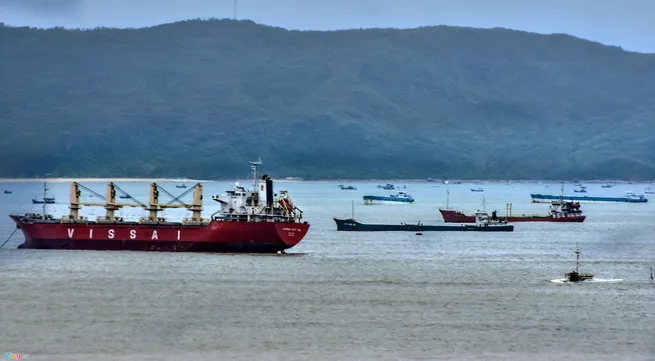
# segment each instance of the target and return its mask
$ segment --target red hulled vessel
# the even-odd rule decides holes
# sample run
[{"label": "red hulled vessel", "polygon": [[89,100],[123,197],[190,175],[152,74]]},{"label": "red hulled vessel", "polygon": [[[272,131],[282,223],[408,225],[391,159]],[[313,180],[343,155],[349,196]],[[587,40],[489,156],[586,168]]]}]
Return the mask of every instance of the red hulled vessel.
[{"label": "red hulled vessel", "polygon": [[[542,215],[513,215],[511,212],[511,204],[506,204],[506,216],[498,216],[498,219],[504,220],[510,223],[519,222],[582,222],[587,218],[582,213],[579,203],[559,201],[552,201],[549,213]],[[438,209],[446,223],[475,223],[475,216],[466,214],[460,211],[447,209]],[[496,212],[494,211],[494,217]]]},{"label": "red hulled vessel", "polygon": [[[163,205],[159,200],[159,190],[169,193],[154,182],[150,187],[150,199],[148,204],[144,204],[133,198],[113,183],[108,184],[106,198],[74,181],[71,185],[70,204],[70,215],[59,219],[45,213],[45,203],[43,214],[10,215],[25,236],[25,242],[18,248],[47,249],[163,251],[229,252],[252,253],[273,253],[282,252],[298,244],[308,232],[309,224],[302,221],[302,213],[292,202],[287,191],[281,190],[278,195],[273,193],[273,182],[267,175],[257,178],[257,167],[262,161],[250,162],[253,175],[253,190],[248,190],[237,184],[235,188],[211,199],[220,203],[221,208],[208,219],[202,218],[202,184],[197,184],[178,197],[171,196],[174,200]],[[138,221],[127,221],[115,216],[115,211],[125,206],[142,207],[149,211],[149,216]],[[178,222],[171,222],[158,216],[158,212],[166,208],[186,208],[192,212],[192,217]],[[93,221],[79,215],[80,206],[103,206],[106,210],[106,215]],[[105,203],[80,202],[80,189],[85,189],[98,197],[107,199]],[[120,198],[132,198],[136,203],[116,203],[116,190],[122,193]],[[179,199],[193,190],[193,202],[187,205]]]}]

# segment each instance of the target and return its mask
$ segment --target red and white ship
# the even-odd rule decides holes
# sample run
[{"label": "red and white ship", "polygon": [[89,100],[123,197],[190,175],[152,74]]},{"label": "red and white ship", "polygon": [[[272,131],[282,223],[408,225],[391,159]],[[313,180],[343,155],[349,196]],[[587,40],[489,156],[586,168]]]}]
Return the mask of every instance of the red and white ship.
[{"label": "red and white ship", "polygon": [[[230,252],[255,253],[273,253],[282,252],[298,244],[309,230],[309,224],[302,221],[302,212],[292,202],[287,191],[281,190],[278,195],[273,193],[273,182],[267,175],[257,178],[257,167],[262,161],[250,162],[253,176],[253,189],[249,190],[237,184],[235,188],[211,199],[220,203],[221,209],[206,219],[201,216],[203,205],[202,184],[198,183],[179,196],[164,205],[159,200],[159,190],[171,195],[155,183],[151,183],[149,204],[144,204],[135,199],[111,182],[107,185],[107,193],[105,197],[75,182],[71,184],[69,216],[57,219],[45,212],[45,203],[43,214],[10,215],[25,236],[25,242],[18,248],[47,249],[163,251]],[[115,211],[125,206],[142,207],[149,211],[149,216],[136,221],[127,221],[115,216]],[[186,208],[192,212],[192,217],[176,223],[159,217],[157,213],[167,208]],[[81,206],[103,206],[106,210],[106,215],[93,221],[79,215]],[[80,202],[81,187],[100,198],[105,198],[106,203]],[[116,201],[116,189],[121,193],[121,198],[131,198],[137,203],[120,203]],[[193,190],[193,200],[191,204],[185,204],[179,199]]]},{"label": "red and white ship", "polygon": [[[520,222],[583,222],[586,218],[580,209],[580,203],[576,202],[552,201],[548,214],[538,215],[512,215],[512,204],[506,204],[506,216],[498,216],[498,219],[504,220],[509,223]],[[475,223],[475,216],[466,214],[460,211],[448,209],[438,209],[446,223]],[[495,217],[495,210],[493,214]]]}]

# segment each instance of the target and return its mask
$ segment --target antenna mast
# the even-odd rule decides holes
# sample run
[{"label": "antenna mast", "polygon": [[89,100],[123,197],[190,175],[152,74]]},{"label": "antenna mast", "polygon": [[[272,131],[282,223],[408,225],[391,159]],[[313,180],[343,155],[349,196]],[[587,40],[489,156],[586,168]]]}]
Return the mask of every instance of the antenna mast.
[{"label": "antenna mast", "polygon": [[256,192],[257,190],[257,181],[258,183],[257,176],[257,166],[263,164],[260,157],[257,161],[251,161],[249,162],[251,166],[253,181],[253,188]]},{"label": "antenna mast", "polygon": [[45,219],[46,214],[47,194],[47,182],[44,182],[43,203],[43,216]]},{"label": "antenna mast", "polygon": [[449,189],[447,189],[447,194],[446,205],[446,209],[449,209]]},{"label": "antenna mast", "polygon": [[561,189],[560,202],[563,203],[564,189],[564,182],[562,179],[561,185]]}]

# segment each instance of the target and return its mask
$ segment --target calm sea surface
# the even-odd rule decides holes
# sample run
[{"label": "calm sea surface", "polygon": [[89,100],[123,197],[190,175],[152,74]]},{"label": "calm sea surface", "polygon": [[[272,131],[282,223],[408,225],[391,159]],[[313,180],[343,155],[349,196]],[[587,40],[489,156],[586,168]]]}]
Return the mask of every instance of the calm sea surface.
[{"label": "calm sea surface", "polygon": [[[403,232],[359,233],[337,232],[332,217],[349,216],[355,200],[355,217],[362,222],[443,222],[437,210],[446,204],[446,190],[450,190],[449,206],[471,213],[483,205],[504,215],[506,202],[513,202],[514,213],[546,213],[548,204],[530,204],[530,192],[559,194],[561,185],[542,183],[485,183],[483,194],[469,191],[478,184],[447,185],[422,182],[399,182],[416,200],[415,204],[363,205],[363,194],[385,195],[395,192],[378,189],[375,182],[351,182],[358,190],[341,191],[337,182],[278,182],[275,189],[287,189],[312,226],[306,238],[286,255],[243,255],[17,250],[23,236],[19,230],[0,251],[0,352],[16,352],[35,360],[436,360],[655,360],[655,282],[649,280],[649,266],[655,267],[655,197],[647,204],[583,204],[582,209],[588,218],[583,224],[517,223],[513,233],[425,232],[423,236]],[[0,182],[0,190],[13,190],[12,194],[0,194],[0,245],[15,229],[7,214],[40,211],[29,199],[42,196],[42,182]],[[557,283],[574,266],[576,242],[582,247],[581,269],[595,274],[597,281],[580,284]],[[48,183],[57,204],[48,206],[48,211],[57,216],[66,215],[69,183]],[[642,194],[647,184],[621,184],[609,189],[588,183],[588,195],[622,196],[628,189]],[[228,182],[205,182],[206,216],[219,208],[209,197],[233,185]],[[118,183],[123,189],[146,202],[148,182]],[[129,207],[120,213],[126,218],[137,218],[146,212]],[[105,182],[81,182],[104,195]],[[104,208],[88,208],[82,212],[91,217],[103,215]],[[185,216],[184,210],[169,210],[164,215],[173,219]],[[171,193],[180,194],[171,182],[161,182]]]}]

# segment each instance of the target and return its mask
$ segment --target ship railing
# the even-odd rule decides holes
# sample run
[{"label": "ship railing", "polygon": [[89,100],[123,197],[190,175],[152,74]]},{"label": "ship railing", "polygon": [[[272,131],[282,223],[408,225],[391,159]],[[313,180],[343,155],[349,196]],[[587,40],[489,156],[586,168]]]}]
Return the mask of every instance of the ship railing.
[{"label": "ship railing", "polygon": [[60,223],[74,223],[80,221],[84,221],[83,217],[78,217],[80,218],[76,219],[72,217],[66,216],[67,217],[63,217],[60,219]]},{"label": "ship railing", "polygon": [[207,223],[207,219],[203,218],[198,219],[200,220],[195,220],[191,218],[183,218],[181,223],[184,224],[202,224]]}]

